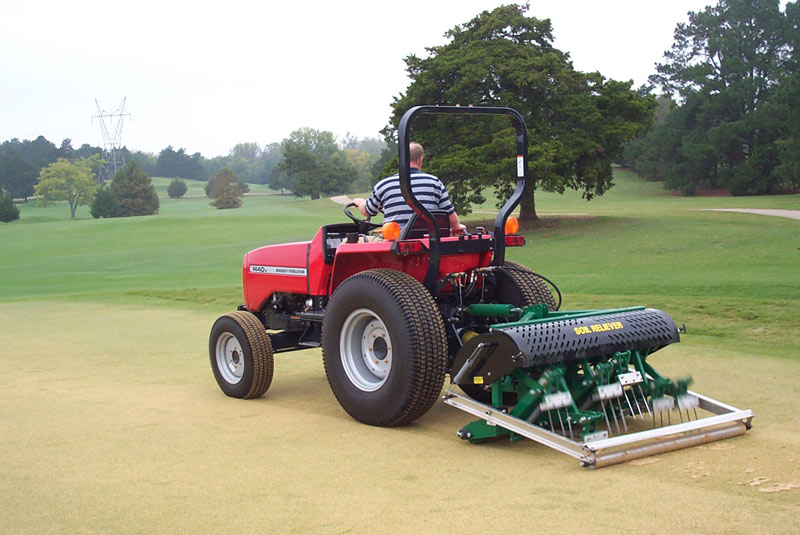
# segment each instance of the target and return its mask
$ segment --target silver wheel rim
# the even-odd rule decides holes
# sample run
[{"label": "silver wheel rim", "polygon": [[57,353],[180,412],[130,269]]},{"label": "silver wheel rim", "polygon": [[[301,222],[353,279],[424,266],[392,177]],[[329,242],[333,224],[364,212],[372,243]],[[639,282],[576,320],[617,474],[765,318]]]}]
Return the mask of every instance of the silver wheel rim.
[{"label": "silver wheel rim", "polygon": [[216,357],[217,367],[221,375],[225,381],[231,384],[236,384],[241,381],[244,371],[244,357],[241,345],[237,338],[230,333],[224,332],[218,337],[216,345]]},{"label": "silver wheel rim", "polygon": [[344,370],[351,383],[362,391],[371,392],[380,388],[388,378],[392,362],[392,343],[385,325],[377,314],[368,309],[362,308],[351,312],[343,323],[340,340],[340,354]]}]

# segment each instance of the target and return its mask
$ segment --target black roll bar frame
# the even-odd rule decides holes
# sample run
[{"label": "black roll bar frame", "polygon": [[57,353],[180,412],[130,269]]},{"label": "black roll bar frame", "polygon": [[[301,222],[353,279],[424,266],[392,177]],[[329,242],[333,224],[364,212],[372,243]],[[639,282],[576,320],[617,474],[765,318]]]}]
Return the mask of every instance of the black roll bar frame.
[{"label": "black roll bar frame", "polygon": [[[415,196],[411,187],[411,176],[409,154],[409,134],[412,120],[420,114],[491,115],[506,115],[510,117],[516,129],[517,176],[515,189],[512,195],[501,208],[494,222],[493,237],[493,246],[494,254],[490,265],[499,266],[503,264],[505,257],[505,222],[513,210],[519,205],[528,185],[528,146],[527,131],[524,120],[519,112],[509,107],[423,105],[414,107],[405,112],[398,125],[398,156],[400,188],[404,198],[414,211],[425,223],[429,230],[429,265],[424,284],[429,291],[435,293],[442,251],[439,229],[432,214]],[[411,225],[405,225],[399,239],[403,240],[411,229]]]}]

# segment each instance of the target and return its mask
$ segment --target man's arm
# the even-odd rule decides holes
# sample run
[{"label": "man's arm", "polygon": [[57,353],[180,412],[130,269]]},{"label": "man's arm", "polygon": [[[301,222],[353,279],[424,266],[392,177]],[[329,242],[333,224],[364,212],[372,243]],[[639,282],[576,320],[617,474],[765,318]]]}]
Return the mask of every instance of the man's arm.
[{"label": "man's arm", "polygon": [[370,217],[366,210],[366,200],[363,198],[358,197],[360,198],[355,198],[354,197],[353,202],[359,209],[359,210],[365,218]]},{"label": "man's arm", "polygon": [[466,232],[466,226],[460,223],[458,216],[456,212],[452,212],[449,216],[449,222],[452,235],[453,234],[461,234]]}]

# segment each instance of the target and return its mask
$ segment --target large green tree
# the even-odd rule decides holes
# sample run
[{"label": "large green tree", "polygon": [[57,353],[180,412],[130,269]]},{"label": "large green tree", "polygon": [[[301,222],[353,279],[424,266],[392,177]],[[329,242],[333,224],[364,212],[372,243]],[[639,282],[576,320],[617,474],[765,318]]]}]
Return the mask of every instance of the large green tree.
[{"label": "large green tree", "polygon": [[[587,199],[602,194],[612,186],[611,160],[621,155],[623,144],[648,125],[655,102],[653,97],[643,95],[631,89],[631,83],[607,79],[599,73],[585,73],[575,70],[567,54],[553,47],[551,21],[527,16],[528,5],[506,5],[483,13],[447,32],[447,44],[429,48],[427,57],[409,56],[406,61],[410,84],[404,93],[394,100],[391,123],[383,132],[389,143],[396,137],[396,127],[402,114],[413,106],[422,104],[511,106],[523,115],[529,131],[530,174],[535,188],[561,192],[568,188],[580,190]],[[466,214],[471,203],[483,201],[483,188],[494,186],[501,199],[507,198],[514,187],[515,167],[513,130],[508,119],[462,118],[422,116],[412,138],[425,145],[427,170],[439,175],[445,183],[458,210]],[[536,219],[534,188],[528,188],[528,196],[522,200],[521,219]]]},{"label": "large green tree", "polygon": [[667,93],[679,99],[680,104],[667,124],[672,125],[667,136],[652,136],[655,144],[668,140],[672,150],[664,150],[660,168],[667,187],[677,187],[688,193],[699,187],[727,187],[734,195],[776,192],[791,184],[791,176],[778,171],[783,160],[785,170],[791,168],[793,136],[787,129],[786,117],[791,111],[792,94],[779,89],[796,75],[797,27],[797,2],[789,3],[785,13],[781,12],[778,0],[719,0],[718,4],[690,14],[688,22],[677,24],[672,48],[665,53],[665,62],[657,66],[658,73],[650,79]]},{"label": "large green tree", "polygon": [[287,187],[298,197],[309,196],[314,200],[324,195],[344,193],[352,184],[357,174],[356,170],[336,143],[335,138],[331,132],[317,130],[310,128],[301,128],[291,133],[289,138],[283,141],[281,147],[283,159],[279,165],[288,179]]},{"label": "large green tree", "polygon": [[74,219],[77,208],[81,205],[88,204],[99,186],[95,174],[102,164],[99,156],[95,156],[71,162],[63,158],[59,159],[41,170],[38,184],[35,189],[35,194],[41,196],[42,203],[48,203],[66,199],[70,208],[70,217]]}]

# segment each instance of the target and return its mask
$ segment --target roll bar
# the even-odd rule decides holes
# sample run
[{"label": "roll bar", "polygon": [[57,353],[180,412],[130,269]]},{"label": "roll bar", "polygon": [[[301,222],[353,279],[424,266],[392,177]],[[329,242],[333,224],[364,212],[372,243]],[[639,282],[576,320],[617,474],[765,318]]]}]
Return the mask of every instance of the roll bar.
[{"label": "roll bar", "polygon": [[[400,188],[404,198],[418,216],[423,219],[429,230],[429,265],[424,284],[432,292],[436,285],[441,257],[441,245],[439,229],[432,214],[415,196],[411,187],[411,176],[409,156],[409,132],[412,120],[420,114],[492,115],[506,115],[510,117],[516,129],[517,174],[515,191],[501,208],[495,220],[493,233],[494,253],[491,265],[503,265],[505,250],[505,221],[520,202],[528,185],[528,151],[527,130],[523,118],[519,112],[510,107],[460,106],[443,106],[425,105],[411,108],[402,116],[398,128],[398,155]],[[403,229],[400,239],[405,239],[412,225],[406,225]]]}]

